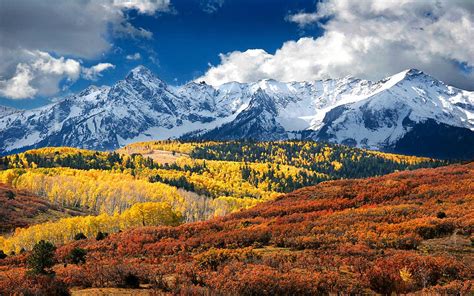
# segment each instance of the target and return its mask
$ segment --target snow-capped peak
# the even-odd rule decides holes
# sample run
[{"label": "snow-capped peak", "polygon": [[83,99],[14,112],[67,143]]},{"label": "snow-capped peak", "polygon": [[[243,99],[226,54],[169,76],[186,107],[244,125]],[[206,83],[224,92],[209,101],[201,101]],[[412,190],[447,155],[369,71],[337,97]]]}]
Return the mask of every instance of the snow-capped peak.
[{"label": "snow-capped peak", "polygon": [[139,65],[132,69],[127,76],[134,76],[138,75],[143,76],[155,76],[155,75],[151,70],[146,67],[142,65]]},{"label": "snow-capped peak", "polygon": [[217,87],[194,81],[178,87],[169,86],[144,66],[138,66],[130,71],[126,77],[112,86],[91,86],[63,100],[36,110],[20,111],[0,110],[0,143],[4,143],[0,148],[0,154],[44,145],[64,145],[95,149],[114,149],[131,142],[138,141],[173,138],[192,132],[203,137],[218,139],[285,139],[295,137],[304,137],[379,149],[393,145],[407,134],[418,124],[422,124],[428,120],[469,131],[474,129],[474,92],[464,91],[447,85],[416,69],[409,69],[376,82],[349,77],[303,82],[282,82],[271,79],[266,79],[251,83],[228,82]]},{"label": "snow-capped peak", "polygon": [[412,68],[411,69],[407,69],[398,73],[388,77],[382,80],[382,82],[385,82],[385,88],[389,88],[398,83],[404,81],[413,81],[418,80],[421,82],[434,81],[438,81],[438,80],[420,70]]},{"label": "snow-capped peak", "polygon": [[127,75],[125,79],[125,81],[130,82],[128,83],[140,82],[146,85],[150,85],[150,83],[153,83],[157,85],[155,86],[165,87],[167,86],[165,82],[155,75],[151,70],[146,67],[142,65],[140,65],[131,70]]},{"label": "snow-capped peak", "polygon": [[414,76],[424,74],[424,72],[415,68],[411,68],[403,71],[401,72],[405,72],[405,75],[408,76]]}]

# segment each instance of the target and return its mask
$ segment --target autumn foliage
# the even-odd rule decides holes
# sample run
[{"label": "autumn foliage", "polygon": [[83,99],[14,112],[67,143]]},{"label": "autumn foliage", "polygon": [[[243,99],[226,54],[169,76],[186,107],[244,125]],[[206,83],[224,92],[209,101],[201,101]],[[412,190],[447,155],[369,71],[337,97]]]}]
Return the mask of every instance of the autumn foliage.
[{"label": "autumn foliage", "polygon": [[[474,163],[439,168],[400,172],[380,177],[363,179],[328,181],[281,196],[275,200],[259,204],[252,208],[203,222],[186,223],[179,226],[141,227],[113,234],[100,241],[90,238],[58,246],[56,253],[55,282],[68,287],[124,287],[131,283],[142,285],[158,293],[212,295],[314,295],[331,293],[352,294],[396,293],[453,294],[469,295],[473,290],[474,258],[471,244],[474,226]],[[25,276],[27,254],[0,259],[0,295],[13,285],[20,290]],[[70,254],[76,247],[86,251],[85,263],[70,264]]]},{"label": "autumn foliage", "polygon": [[73,216],[84,215],[84,212],[67,209],[53,204],[39,196],[23,190],[18,190],[11,186],[0,183],[0,235],[7,234],[15,230],[16,228],[25,227],[38,223],[45,222],[50,219]]},{"label": "autumn foliage", "polygon": [[[98,232],[114,232],[132,227],[114,216],[119,216],[138,203],[166,203],[172,211],[183,217],[182,222],[199,221],[253,207],[259,203],[274,199],[295,189],[333,179],[371,176],[402,170],[445,165],[445,161],[426,158],[383,153],[312,141],[254,142],[199,142],[159,141],[153,142],[132,144],[117,152],[102,152],[66,147],[53,147],[36,149],[0,158],[0,181],[8,186],[0,212],[11,219],[0,226],[3,235],[0,239],[0,250],[7,252],[17,252],[31,249],[34,244],[41,240],[51,240],[55,243],[65,243],[73,240],[80,233],[91,235]],[[155,162],[146,153],[160,149],[180,154],[171,163]],[[38,198],[34,205],[28,200],[15,202],[15,192],[26,192]],[[88,217],[65,219],[73,215],[88,215]],[[423,237],[432,236],[431,230],[427,228]],[[305,244],[319,244],[313,241]],[[22,219],[23,214],[30,219]]]}]

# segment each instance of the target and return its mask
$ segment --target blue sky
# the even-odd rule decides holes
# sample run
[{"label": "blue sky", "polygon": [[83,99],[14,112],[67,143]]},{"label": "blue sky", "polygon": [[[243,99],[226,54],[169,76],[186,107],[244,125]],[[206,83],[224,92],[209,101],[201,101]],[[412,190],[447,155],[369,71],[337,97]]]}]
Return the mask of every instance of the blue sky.
[{"label": "blue sky", "polygon": [[[317,26],[301,29],[296,24],[286,21],[285,17],[292,12],[307,10],[312,11],[315,7],[315,1],[309,0],[265,0],[261,1],[243,0],[227,0],[212,13],[204,11],[203,1],[197,0],[179,0],[173,2],[173,9],[177,12],[155,16],[138,15],[134,10],[130,12],[131,23],[138,27],[145,28],[153,33],[153,40],[136,40],[124,39],[116,40],[116,46],[120,48],[118,53],[111,53],[107,60],[118,66],[112,73],[100,81],[107,84],[123,77],[134,66],[142,64],[150,68],[162,79],[171,84],[183,84],[204,74],[210,64],[219,64],[219,53],[224,53],[252,48],[262,48],[269,52],[275,52],[286,40],[296,40],[302,36],[317,35],[322,32]],[[138,52],[142,59],[134,61],[128,61],[123,57],[128,54],[134,54]],[[151,58],[156,58],[158,62],[152,62]]]},{"label": "blue sky", "polygon": [[[212,14],[202,10],[202,1],[196,0],[183,0],[172,2],[177,14],[168,14],[157,17],[140,17],[135,14],[133,22],[136,26],[143,27],[153,32],[155,40],[146,44],[156,52],[159,62],[159,66],[154,65],[149,61],[143,60],[142,62],[153,69],[160,77],[169,83],[183,83],[204,74],[210,64],[219,64],[219,53],[225,53],[237,50],[245,50],[251,48],[262,48],[269,52],[273,52],[280,47],[282,43],[288,40],[295,40],[304,35],[318,33],[313,30],[300,30],[296,24],[285,21],[285,16],[292,12],[304,10],[312,11],[315,7],[314,1],[267,0],[263,1],[247,0],[228,0]],[[119,42],[118,46],[131,53],[137,50],[137,46],[126,42]],[[140,51],[143,57],[148,54],[144,49]],[[116,63],[121,62],[119,56]],[[123,67],[129,68],[128,64]]]},{"label": "blue sky", "polygon": [[[313,11],[315,7],[315,0],[265,0],[261,1],[243,0],[227,0],[220,5],[211,1],[210,5],[215,6],[215,11],[209,11],[206,7],[207,2],[199,0],[177,0],[172,2],[172,11],[153,15],[140,14],[135,9],[125,12],[132,26],[144,28],[154,34],[151,40],[140,38],[122,38],[110,39],[114,47],[96,59],[83,59],[83,66],[91,66],[100,61],[114,64],[115,68],[103,72],[103,76],[94,81],[80,79],[53,97],[60,97],[68,93],[79,91],[91,84],[102,85],[109,85],[118,80],[123,79],[129,70],[138,65],[144,65],[148,67],[167,83],[175,85],[183,84],[204,74],[211,64],[219,64],[219,54],[252,48],[260,48],[272,53],[288,40],[295,40],[303,36],[320,34],[321,30],[316,26],[303,29],[284,19],[288,14],[305,10]],[[30,108],[43,105],[51,100],[49,96],[38,96],[33,99],[13,100],[0,96],[0,104],[20,108]],[[128,60],[125,56],[140,53],[140,58],[136,60]]]},{"label": "blue sky", "polygon": [[59,1],[0,0],[0,105],[26,109],[37,107],[94,84],[111,84],[124,77],[129,70],[138,65],[146,65],[168,84],[179,85],[195,79],[203,80],[212,85],[218,85],[230,81],[250,82],[266,78],[271,78],[283,81],[326,79],[349,75],[360,78],[377,80],[409,68],[418,68],[451,85],[470,90],[474,89],[474,43],[465,40],[474,40],[474,2],[469,0],[448,0],[430,1],[408,0],[403,6],[395,1],[307,0],[104,0]]}]

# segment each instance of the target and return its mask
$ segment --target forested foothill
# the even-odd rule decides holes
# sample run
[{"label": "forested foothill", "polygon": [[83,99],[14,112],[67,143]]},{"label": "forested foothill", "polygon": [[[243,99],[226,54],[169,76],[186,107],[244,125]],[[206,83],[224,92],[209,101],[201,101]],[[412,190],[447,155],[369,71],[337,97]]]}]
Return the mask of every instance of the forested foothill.
[{"label": "forested foothill", "polygon": [[[13,287],[17,293],[41,291],[51,285],[68,288],[109,287],[142,287],[158,293],[216,295],[309,295],[333,293],[356,294],[392,293],[451,294],[469,295],[473,289],[474,258],[473,254],[474,204],[474,164],[457,164],[438,168],[399,172],[379,177],[351,180],[335,180],[304,188],[242,211],[205,221],[183,224],[179,226],[138,227],[99,238],[92,237],[57,246],[54,257],[55,265],[48,269],[55,277],[31,276],[28,263],[32,252],[27,252],[0,260],[0,292]],[[78,256],[87,253],[77,264],[71,263],[71,256]]]}]

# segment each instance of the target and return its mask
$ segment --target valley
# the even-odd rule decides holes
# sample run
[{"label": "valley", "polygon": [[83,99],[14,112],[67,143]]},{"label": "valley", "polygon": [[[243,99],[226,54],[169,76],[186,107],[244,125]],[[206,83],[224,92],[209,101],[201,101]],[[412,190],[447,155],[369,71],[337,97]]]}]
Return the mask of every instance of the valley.
[{"label": "valley", "polygon": [[[14,286],[21,293],[85,295],[89,293],[267,295],[310,295],[342,292],[350,294],[382,294],[415,292],[445,294],[454,291],[471,291],[473,286],[472,207],[474,196],[472,163],[461,165],[458,160],[473,158],[472,93],[451,87],[417,70],[408,70],[376,82],[347,77],[334,80],[283,83],[271,79],[248,84],[228,83],[217,88],[193,82],[180,87],[169,86],[141,65],[113,86],[92,87],[38,110],[21,111],[1,109],[0,138],[5,144],[0,152],[0,188],[5,196],[0,201],[2,224],[0,240],[0,294]],[[37,248],[49,249],[51,266],[32,277],[27,267]]]}]

